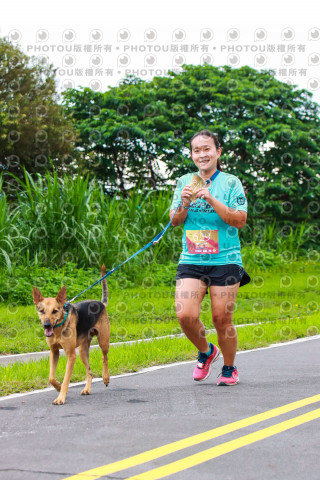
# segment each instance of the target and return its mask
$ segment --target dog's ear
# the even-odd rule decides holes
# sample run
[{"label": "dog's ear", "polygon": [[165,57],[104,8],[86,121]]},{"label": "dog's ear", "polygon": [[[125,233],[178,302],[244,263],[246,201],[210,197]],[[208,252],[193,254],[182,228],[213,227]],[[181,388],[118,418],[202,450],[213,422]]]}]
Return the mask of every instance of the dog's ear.
[{"label": "dog's ear", "polygon": [[64,305],[66,302],[66,288],[64,285],[60,290],[58,294],[57,295],[56,300],[59,304]]},{"label": "dog's ear", "polygon": [[41,293],[39,289],[35,287],[33,287],[33,300],[35,304],[36,305],[44,299],[44,298]]}]

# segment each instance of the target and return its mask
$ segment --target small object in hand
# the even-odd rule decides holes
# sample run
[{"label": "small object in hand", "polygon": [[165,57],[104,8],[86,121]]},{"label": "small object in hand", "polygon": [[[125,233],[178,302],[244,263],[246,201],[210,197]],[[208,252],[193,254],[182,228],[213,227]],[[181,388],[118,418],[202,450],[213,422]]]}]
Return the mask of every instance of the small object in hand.
[{"label": "small object in hand", "polygon": [[195,174],[194,175],[192,178],[190,185],[190,187],[192,191],[191,201],[196,201],[196,197],[195,196],[196,192],[199,188],[203,188],[206,187],[206,183],[199,175]]}]

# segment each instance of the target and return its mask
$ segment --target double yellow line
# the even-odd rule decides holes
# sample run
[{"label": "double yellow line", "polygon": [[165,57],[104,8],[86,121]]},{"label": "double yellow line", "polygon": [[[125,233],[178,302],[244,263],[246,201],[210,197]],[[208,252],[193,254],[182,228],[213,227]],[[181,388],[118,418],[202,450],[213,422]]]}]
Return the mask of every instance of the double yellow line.
[{"label": "double yellow line", "polygon": [[[69,477],[63,480],[95,480],[103,476],[140,465],[164,456],[221,436],[278,416],[300,408],[320,401],[320,395],[315,395],[241,420],[171,443],[116,462],[112,463]],[[168,464],[128,478],[127,480],[157,480],[200,464],[217,457],[276,434],[287,430],[320,417],[320,408],[293,418],[241,437],[216,446],[202,451],[198,453]]]}]

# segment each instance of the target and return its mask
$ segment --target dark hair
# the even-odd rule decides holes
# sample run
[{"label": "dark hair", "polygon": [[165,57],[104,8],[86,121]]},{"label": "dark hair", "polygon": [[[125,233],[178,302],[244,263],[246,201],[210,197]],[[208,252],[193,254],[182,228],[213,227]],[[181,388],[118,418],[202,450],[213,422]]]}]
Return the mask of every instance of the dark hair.
[{"label": "dark hair", "polygon": [[[217,135],[208,130],[202,130],[193,135],[189,142],[190,144],[190,149],[192,152],[192,141],[198,136],[207,136],[213,139],[216,149],[220,148],[220,145],[219,140]],[[218,158],[217,165],[217,170],[222,170],[220,161]]]}]

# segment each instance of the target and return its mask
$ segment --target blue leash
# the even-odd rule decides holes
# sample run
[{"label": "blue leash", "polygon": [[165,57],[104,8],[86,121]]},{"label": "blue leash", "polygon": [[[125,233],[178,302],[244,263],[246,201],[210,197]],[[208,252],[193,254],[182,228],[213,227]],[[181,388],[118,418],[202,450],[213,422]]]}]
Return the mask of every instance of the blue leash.
[{"label": "blue leash", "polygon": [[[87,291],[93,287],[98,284],[107,277],[109,276],[130,260],[151,246],[159,242],[162,238],[166,232],[168,228],[172,225],[171,223],[178,209],[182,204],[182,202],[180,202],[173,215],[170,221],[166,226],[155,238],[142,248],[126,260],[124,262],[107,273],[97,281],[86,289],[74,297],[69,301],[67,301],[65,305],[66,309],[68,308],[68,304],[70,303]],[[220,172],[221,171],[217,170],[206,182],[207,186],[211,182],[217,177]],[[68,310],[67,311],[63,323],[65,322],[67,316]]]},{"label": "blue leash", "polygon": [[176,209],[170,221],[166,226],[155,238],[142,248],[131,256],[121,264],[110,271],[106,273],[106,274],[93,284],[77,295],[71,299],[72,300],[67,301],[65,305],[72,302],[77,298],[90,289],[101,282],[103,280],[117,270],[126,263],[133,258],[151,246],[159,242],[162,238],[166,232],[168,228],[172,225],[171,223],[179,207],[181,206],[182,202],[180,202],[180,203]]}]

